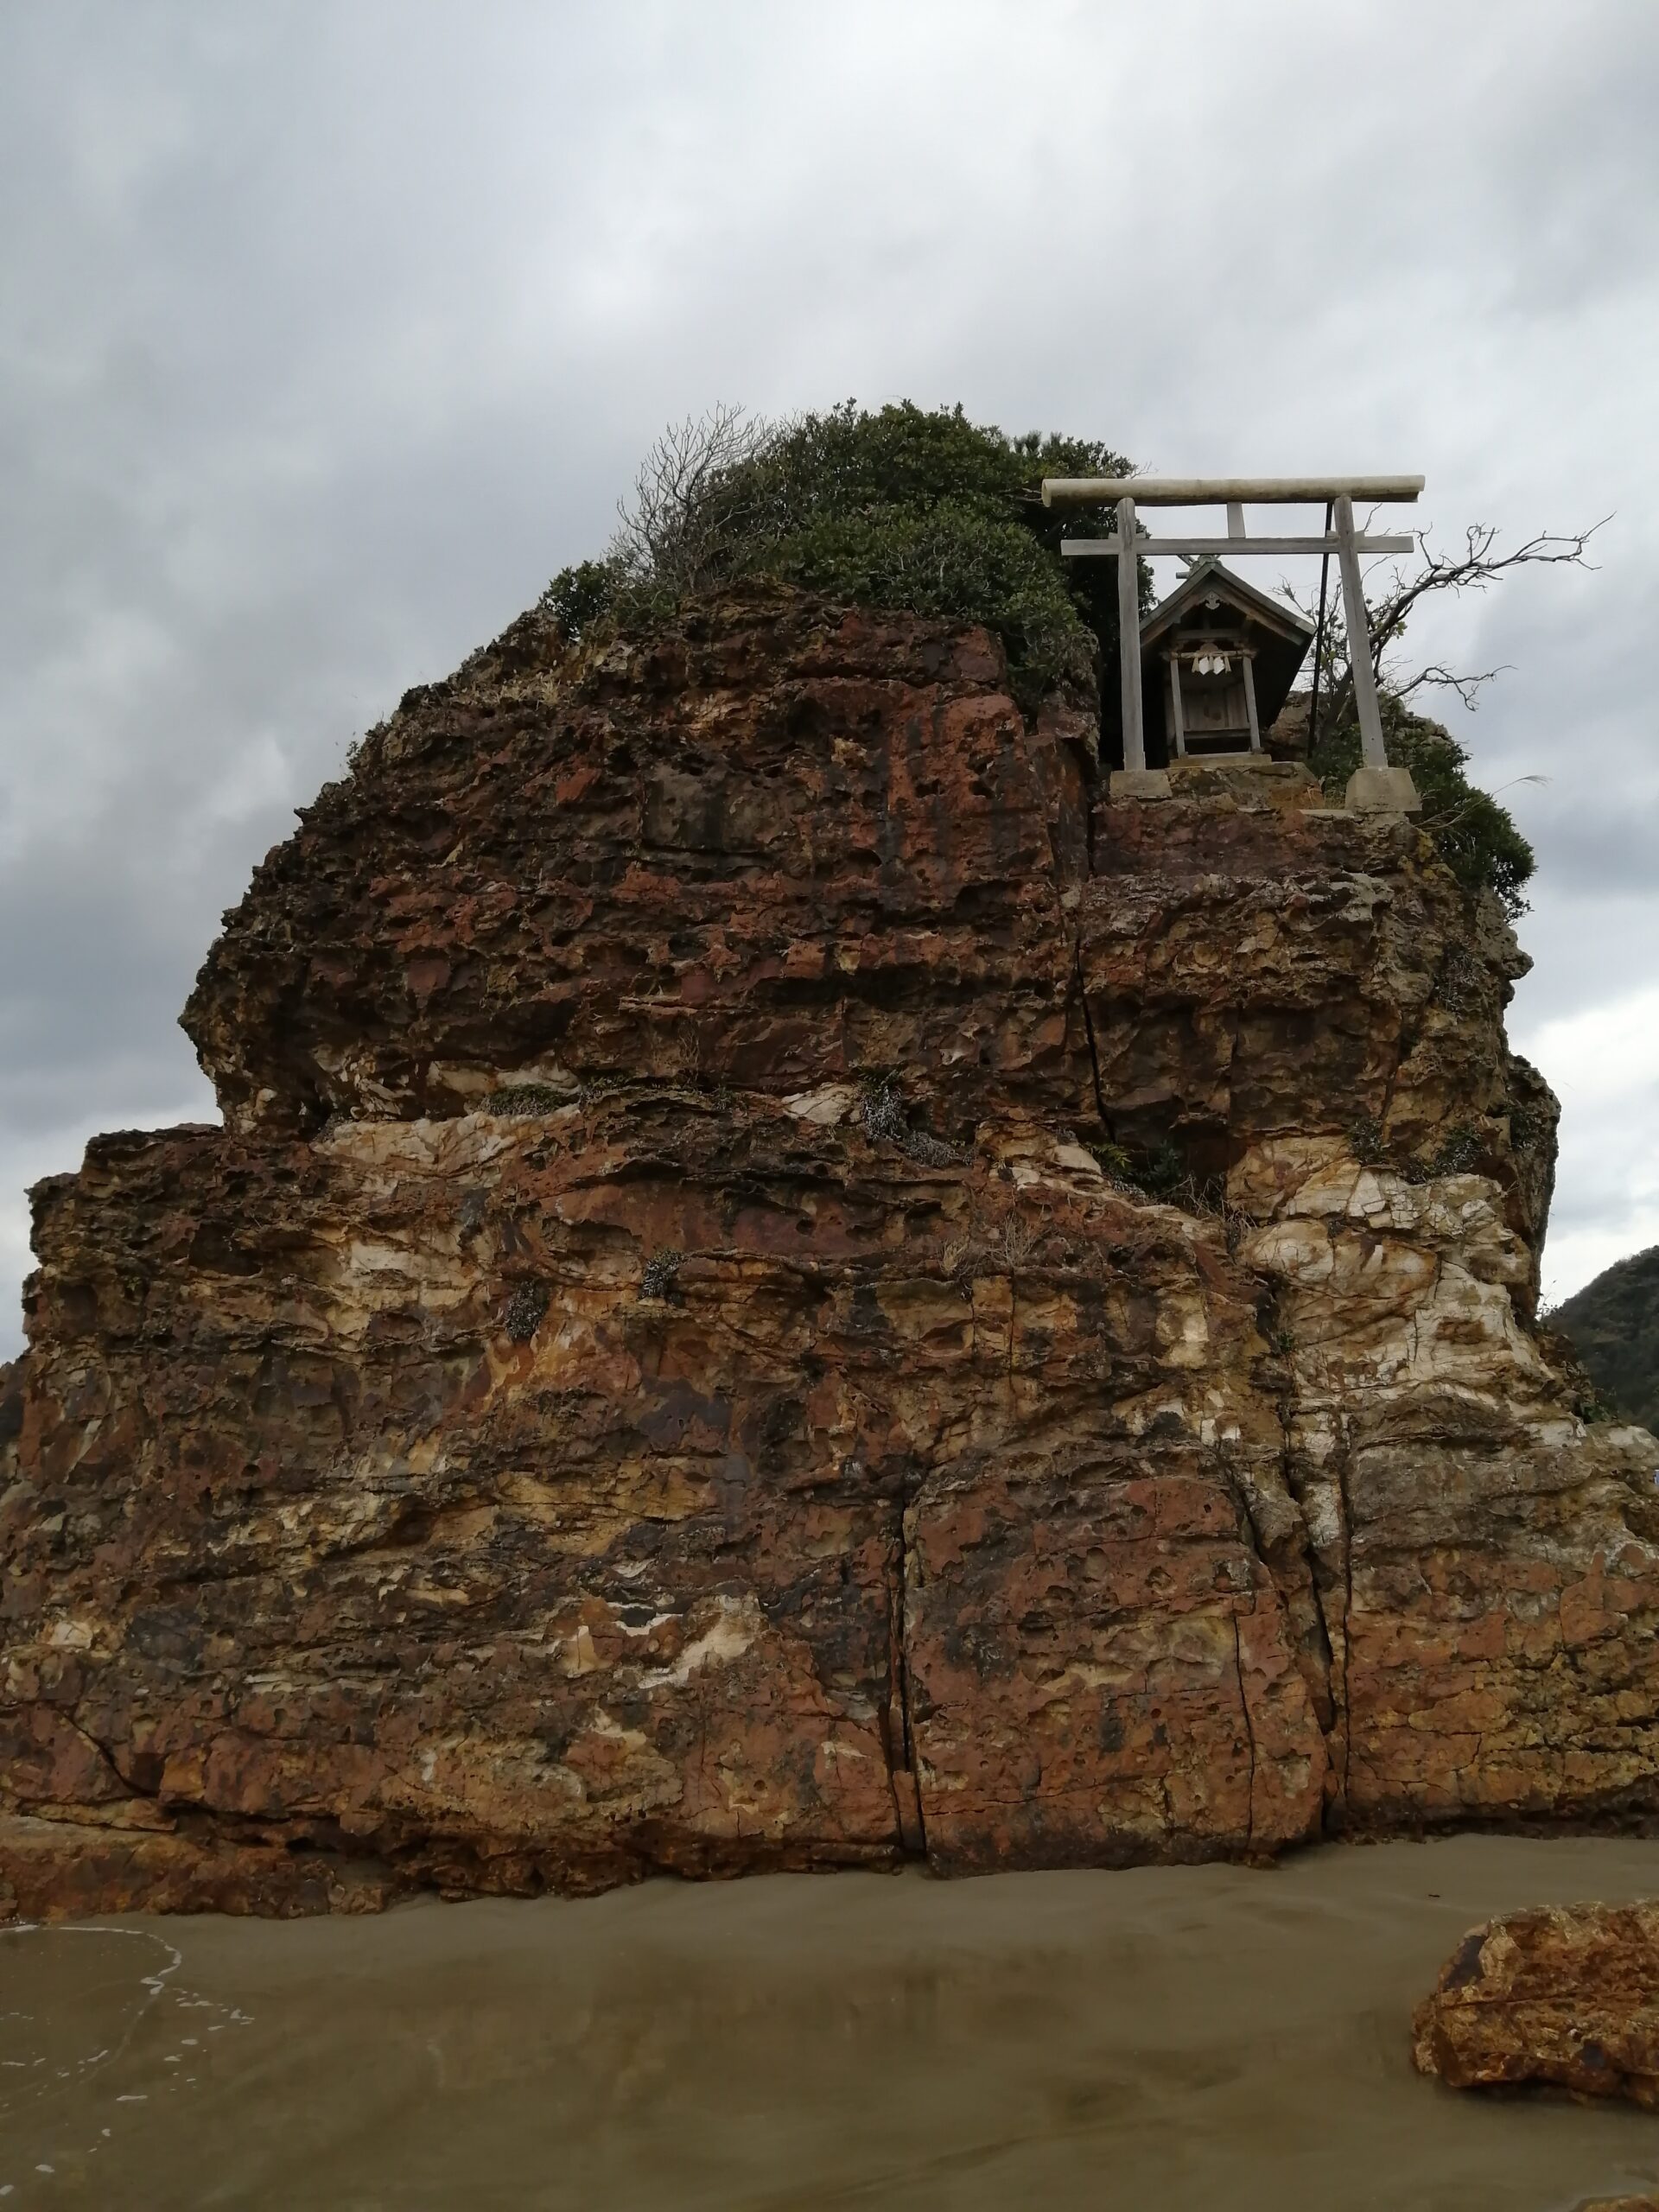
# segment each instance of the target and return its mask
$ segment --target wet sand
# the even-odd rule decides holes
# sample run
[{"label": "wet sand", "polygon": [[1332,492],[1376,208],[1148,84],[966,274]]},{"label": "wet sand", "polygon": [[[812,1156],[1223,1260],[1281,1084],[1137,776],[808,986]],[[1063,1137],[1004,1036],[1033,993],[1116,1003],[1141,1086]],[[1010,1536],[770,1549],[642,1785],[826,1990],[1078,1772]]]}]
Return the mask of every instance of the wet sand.
[{"label": "wet sand", "polygon": [[1457,2094],[1414,2075],[1407,2053],[1409,2012],[1465,1927],[1518,1904],[1659,1894],[1659,1843],[1462,1838],[1310,1853],[1269,1872],[1224,1868],[1007,1876],[947,1884],[917,1874],[760,1878],[719,1887],[659,1883],[592,1900],[410,1906],[379,1919],[272,1923],[218,1918],[135,1920],[0,1933],[0,2184],[4,2205],[394,2212],[439,2207],[645,2212],[791,2212],[808,2207],[1013,2212],[1020,2207],[1254,2212],[1377,2207],[1536,2212],[1659,2183],[1659,2116]]}]

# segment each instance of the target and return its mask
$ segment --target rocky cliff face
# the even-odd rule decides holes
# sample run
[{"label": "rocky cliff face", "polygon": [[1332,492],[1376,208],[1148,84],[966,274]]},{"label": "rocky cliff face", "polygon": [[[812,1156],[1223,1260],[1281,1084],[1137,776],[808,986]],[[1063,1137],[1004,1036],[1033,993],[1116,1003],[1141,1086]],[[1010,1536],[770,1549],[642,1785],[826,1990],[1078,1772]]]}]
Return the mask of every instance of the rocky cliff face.
[{"label": "rocky cliff face", "polygon": [[1523,963],[1499,917],[1471,908],[1408,822],[1332,812],[1297,768],[1189,769],[1166,803],[1106,802],[1086,721],[1059,709],[1028,726],[987,636],[760,594],[715,607],[649,643],[572,654],[532,619],[403,708],[255,876],[186,1010],[226,1124],[98,1140],[79,1174],[40,1186],[28,1353],[0,1386],[0,1899],[29,1913],[143,1904],[289,1910],[374,1904],[417,1885],[459,1893],[925,1857],[940,1870],[1268,1854],[1317,1834],[1464,1821],[1642,1818],[1659,1809],[1659,1452],[1643,1432],[1586,1422],[1530,1319],[1553,1152],[1554,1102],[1503,1042],[1502,1005]]}]

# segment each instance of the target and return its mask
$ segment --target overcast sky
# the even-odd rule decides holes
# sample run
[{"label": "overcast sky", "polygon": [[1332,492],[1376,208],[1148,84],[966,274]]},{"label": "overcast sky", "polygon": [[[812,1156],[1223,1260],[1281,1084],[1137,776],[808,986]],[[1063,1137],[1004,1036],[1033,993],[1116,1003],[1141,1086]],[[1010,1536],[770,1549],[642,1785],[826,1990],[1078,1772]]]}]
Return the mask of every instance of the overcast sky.
[{"label": "overcast sky", "polygon": [[28,1268],[24,1185],[76,1164],[92,1131],[212,1116],[211,1097],[175,1019],[219,916],[358,733],[505,624],[563,563],[600,549],[640,452],[664,423],[722,398],[775,412],[838,399],[962,402],[977,419],[1096,435],[1165,472],[1423,471],[1422,519],[1448,536],[1479,518],[1520,535],[1610,515],[1592,573],[1539,572],[1440,615],[1414,646],[1511,671],[1458,727],[1541,853],[1512,1036],[1546,1070],[1567,1109],[1548,1285],[1558,1296],[1659,1235],[1659,794],[1654,601],[1659,571],[1659,7],[1651,0],[611,0],[604,6],[544,0],[0,0],[0,1358],[19,1341],[13,1287]]}]

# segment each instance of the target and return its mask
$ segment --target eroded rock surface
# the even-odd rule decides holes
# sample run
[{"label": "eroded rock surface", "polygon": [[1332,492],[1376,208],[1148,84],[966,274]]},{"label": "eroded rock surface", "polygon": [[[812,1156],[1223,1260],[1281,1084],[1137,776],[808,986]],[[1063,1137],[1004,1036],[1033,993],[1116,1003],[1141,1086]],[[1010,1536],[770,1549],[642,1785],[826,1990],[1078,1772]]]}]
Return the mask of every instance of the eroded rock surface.
[{"label": "eroded rock surface", "polygon": [[505,1083],[564,1091],[624,1074],[790,1095],[861,1069],[896,1070],[925,1082],[950,1126],[965,1135],[988,1105],[1075,1115],[1088,1098],[1059,902],[1088,867],[1083,779],[1090,726],[1058,709],[1033,732],[1008,697],[1002,655],[987,635],[899,618],[834,618],[795,595],[760,594],[638,645],[571,663],[531,615],[445,683],[410,694],[349,780],[327,787],[291,840],[270,854],[206,963],[183,1018],[232,1127],[312,1133],[330,1113],[453,1116]]},{"label": "eroded rock surface", "polygon": [[1441,1973],[1435,1990],[1419,2009],[1414,2024],[1414,2057],[1420,2072],[1437,2075],[1453,2088],[1549,2087],[1584,2098],[1618,2097],[1659,2110],[1659,1904],[1642,1903],[1631,1905],[1541,1908],[1508,1915],[1470,1933]]},{"label": "eroded rock surface", "polygon": [[1268,1854],[1321,1833],[1469,1821],[1644,1820],[1659,1808],[1659,1525],[1652,1439],[1581,1418],[1578,1381],[1531,1323],[1555,1109],[1503,1039],[1502,1007],[1522,963],[1502,918],[1466,900],[1411,823],[1332,811],[1300,772],[1178,772],[1169,802],[1102,804],[1087,719],[1059,706],[1028,727],[988,638],[766,594],[721,605],[645,645],[571,654],[532,619],[400,710],[255,877],[187,1009],[227,1125],[107,1137],[38,1192],[28,1354],[0,1382],[0,1897],[29,1913],[156,1904],[294,1910],[372,1906],[401,1891],[597,1887],[658,1868],[702,1874],[927,1859],[942,1870]]}]

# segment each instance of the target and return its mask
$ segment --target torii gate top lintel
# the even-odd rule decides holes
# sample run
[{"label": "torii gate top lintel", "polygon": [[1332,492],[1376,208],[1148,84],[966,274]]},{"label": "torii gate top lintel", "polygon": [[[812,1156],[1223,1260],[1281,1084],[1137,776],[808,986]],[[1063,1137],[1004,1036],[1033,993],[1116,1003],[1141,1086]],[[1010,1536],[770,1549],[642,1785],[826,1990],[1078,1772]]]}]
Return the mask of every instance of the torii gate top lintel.
[{"label": "torii gate top lintel", "polygon": [[[1111,538],[1063,540],[1061,552],[1071,557],[1114,556],[1131,550],[1136,558],[1119,560],[1118,595],[1125,766],[1133,770],[1146,768],[1140,656],[1133,643],[1139,636],[1138,556],[1337,554],[1364,767],[1387,771],[1388,764],[1373,673],[1359,563],[1361,554],[1406,553],[1414,550],[1414,537],[1356,533],[1354,500],[1372,505],[1414,502],[1425,486],[1422,475],[1325,477],[1204,479],[1141,476],[1043,480],[1042,498],[1046,507],[1115,505],[1117,533]],[[1224,537],[1136,538],[1136,505],[1187,506],[1209,505],[1226,507],[1229,534]],[[1326,504],[1326,528],[1317,537],[1251,537],[1245,532],[1244,505]]]},{"label": "torii gate top lintel", "polygon": [[1147,476],[1091,479],[1047,478],[1043,480],[1042,495],[1045,506],[1112,504],[1127,496],[1142,505],[1200,505],[1223,504],[1318,504],[1344,495],[1364,503],[1389,504],[1415,501],[1426,486],[1422,475],[1350,477],[1191,479]]}]

